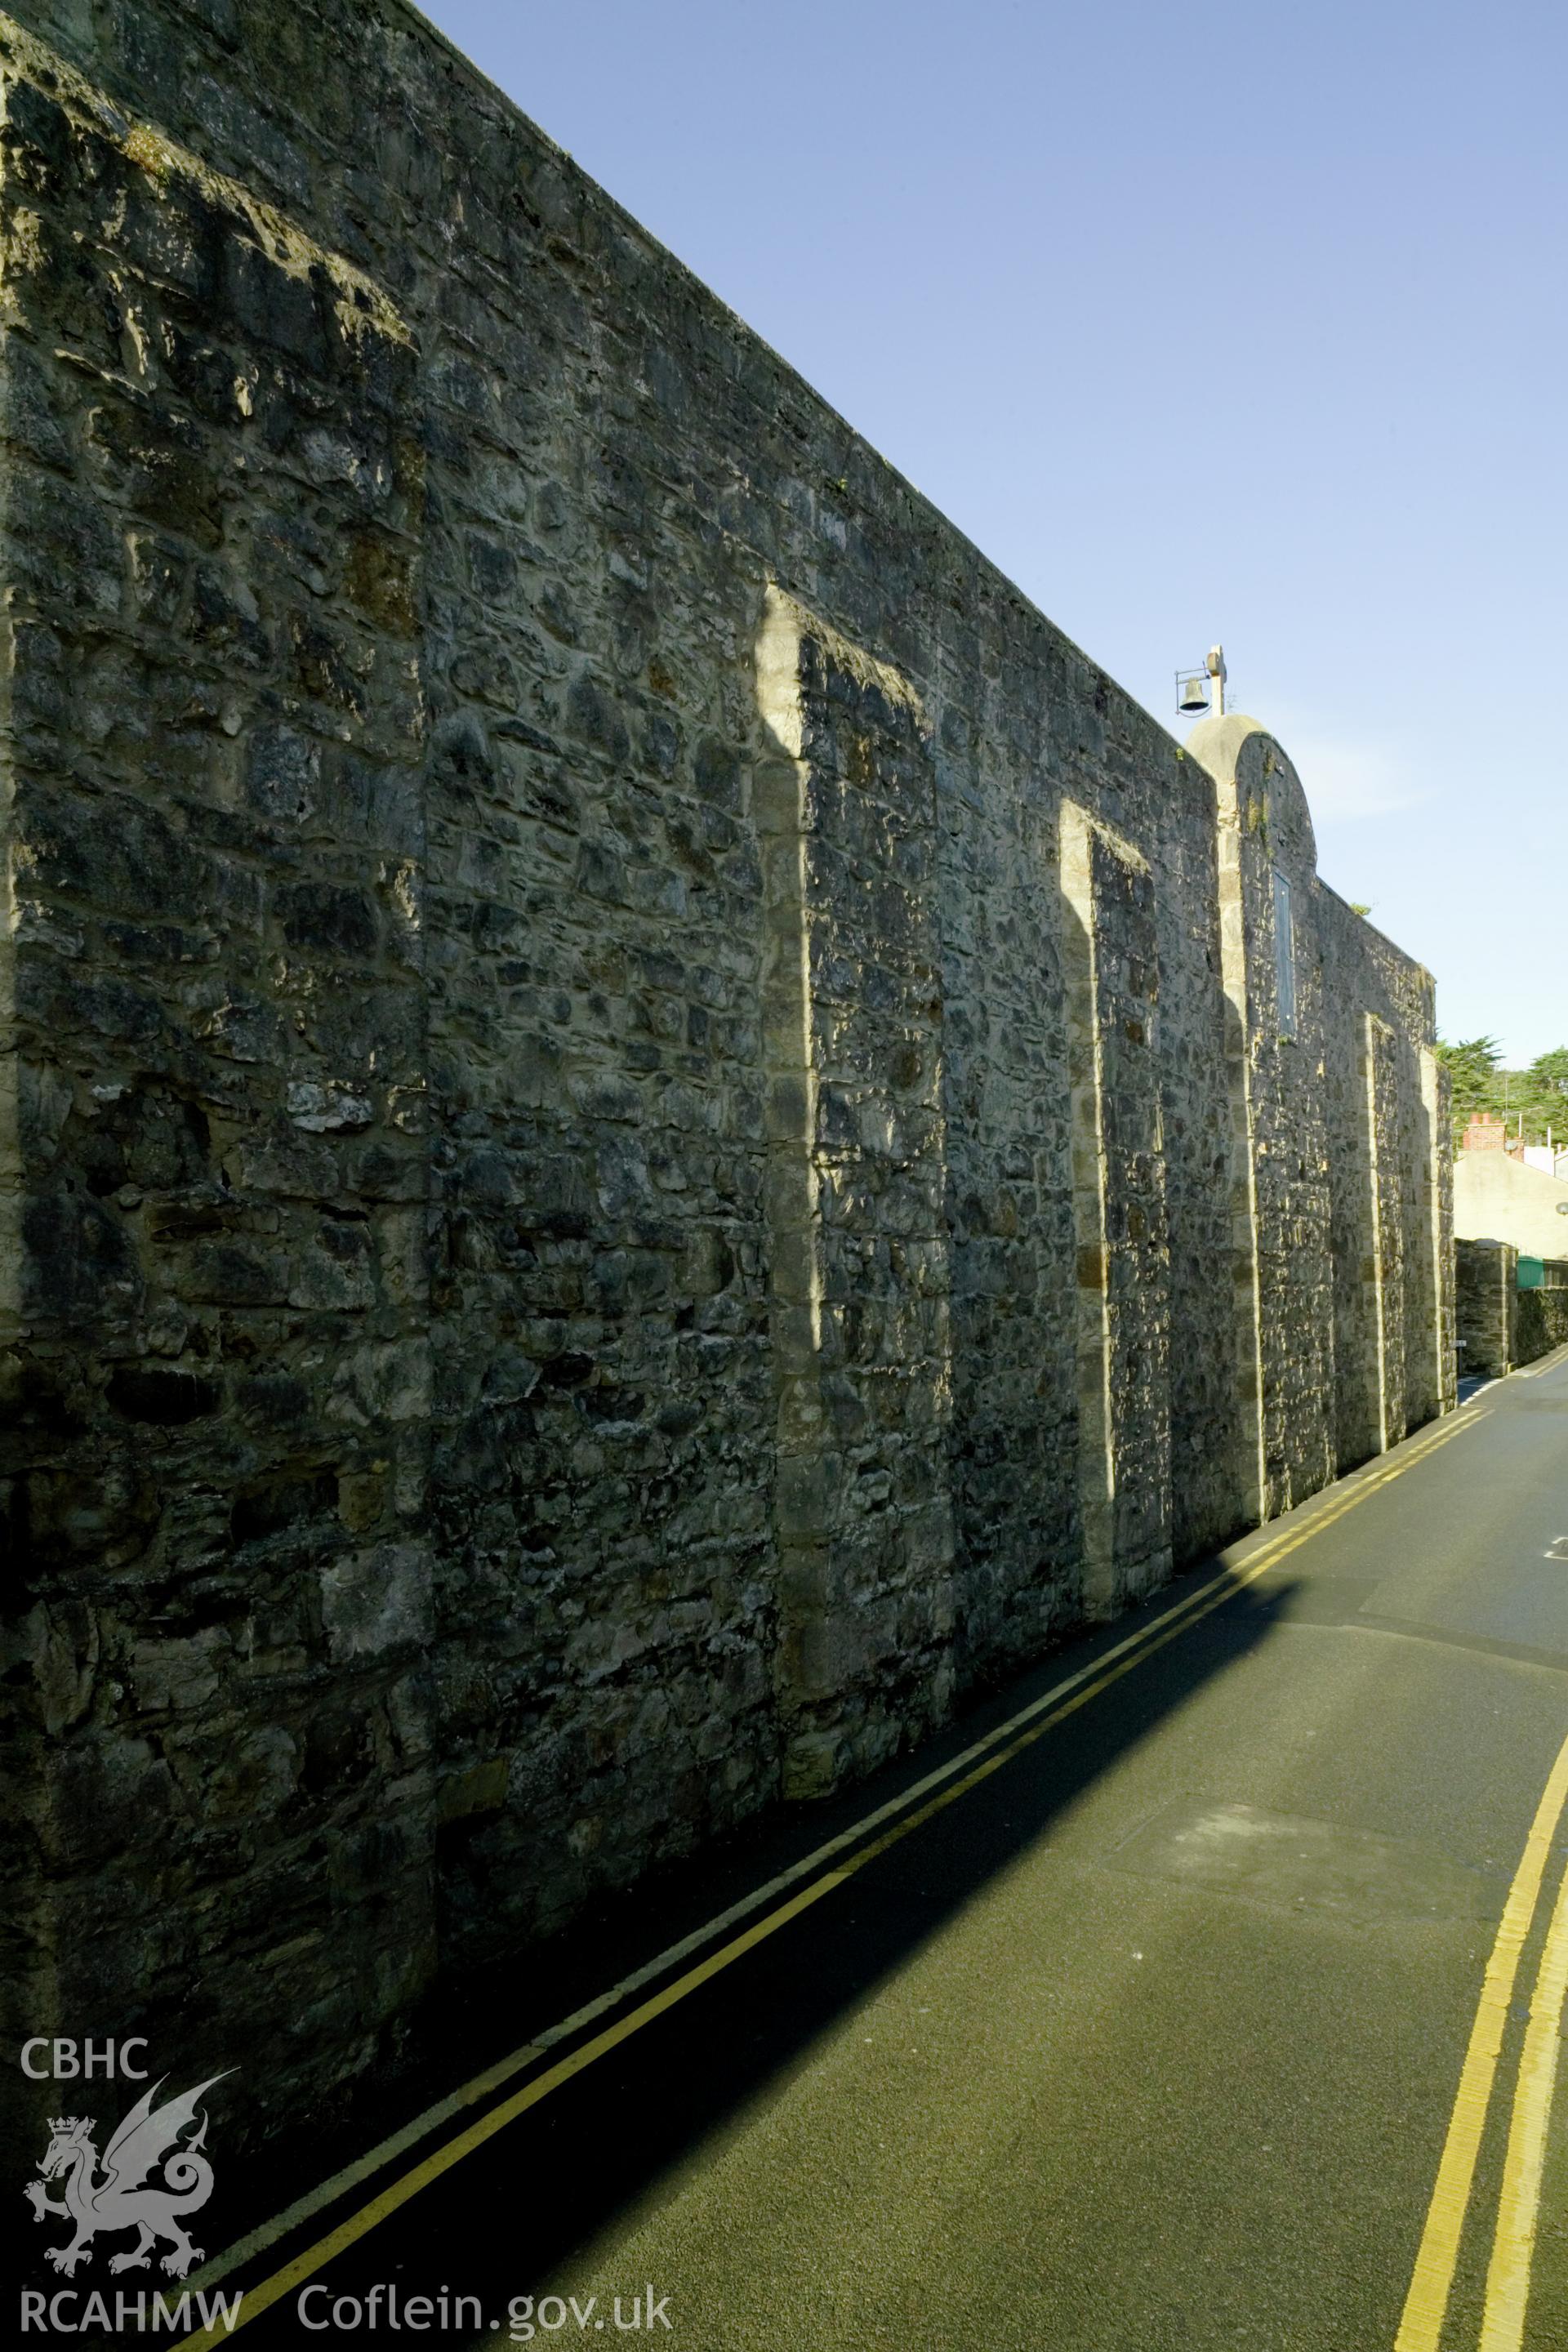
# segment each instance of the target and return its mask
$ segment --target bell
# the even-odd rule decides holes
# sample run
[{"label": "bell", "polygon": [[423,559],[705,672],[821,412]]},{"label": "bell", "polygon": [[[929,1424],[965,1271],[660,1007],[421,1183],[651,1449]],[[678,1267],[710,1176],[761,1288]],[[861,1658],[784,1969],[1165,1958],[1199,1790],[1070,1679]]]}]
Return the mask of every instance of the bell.
[{"label": "bell", "polygon": [[1178,678],[1178,710],[1184,715],[1205,713],[1209,709],[1209,686],[1207,677],[1201,671]]}]

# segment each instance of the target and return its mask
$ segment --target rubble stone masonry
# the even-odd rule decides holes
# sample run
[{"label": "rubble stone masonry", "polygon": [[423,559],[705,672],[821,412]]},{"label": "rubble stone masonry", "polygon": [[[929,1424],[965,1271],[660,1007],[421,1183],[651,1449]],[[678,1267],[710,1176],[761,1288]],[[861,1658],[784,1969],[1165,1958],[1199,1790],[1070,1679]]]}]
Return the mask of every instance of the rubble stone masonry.
[{"label": "rubble stone masonry", "polygon": [[33,0],[0,21],[2,803],[10,889],[0,986],[0,1367],[4,1367],[10,2021],[19,2033],[144,2034],[191,2079],[229,2065],[255,2130],[384,2057],[434,1977],[550,1935],[584,1906],[768,1804],[838,1787],[942,1723],[957,1703],[1452,1402],[1447,1130],[1428,978],[1317,881],[1307,803],[1282,750],[1248,719],[1206,721],[1185,753],[780,362],[398,0]]}]

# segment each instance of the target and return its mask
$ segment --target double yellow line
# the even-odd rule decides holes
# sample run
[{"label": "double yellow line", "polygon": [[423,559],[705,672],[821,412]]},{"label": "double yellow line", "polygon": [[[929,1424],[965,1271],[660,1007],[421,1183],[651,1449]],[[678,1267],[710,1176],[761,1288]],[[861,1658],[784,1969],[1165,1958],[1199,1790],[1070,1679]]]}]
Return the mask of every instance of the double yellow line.
[{"label": "double yellow line", "polygon": [[[1568,1804],[1568,1744],[1565,1740],[1547,1781],[1513,1879],[1487,1968],[1418,2253],[1395,2342],[1395,2352],[1437,2352],[1518,1971],[1537,1914],[1552,1842]],[[1568,1877],[1565,1874],[1545,1938],[1517,2074],[1493,2245],[1487,2281],[1479,2352],[1521,2352],[1543,2165],[1568,1979]]]},{"label": "double yellow line", "polygon": [[[1066,1719],[1367,1498],[1488,1416],[1491,1409],[1471,1404],[1373,1469],[1355,1475],[1310,1507],[1305,1521],[1258,1546],[1084,1667],[1073,1673],[895,1799],[869,1814],[734,1909],[662,1955],[559,2027],[551,2029],[467,2085],[187,2282],[192,2286],[212,2284],[279,2241],[435,2128],[546,2054],[549,2048],[789,1884],[805,1877],[799,1890],[430,2152],[343,2221],[245,2294],[236,2328],[261,2315],[528,2110],[848,1881],[859,1871],[989,1778]],[[233,2331],[215,2325],[184,2338],[174,2352],[213,2352]]]}]

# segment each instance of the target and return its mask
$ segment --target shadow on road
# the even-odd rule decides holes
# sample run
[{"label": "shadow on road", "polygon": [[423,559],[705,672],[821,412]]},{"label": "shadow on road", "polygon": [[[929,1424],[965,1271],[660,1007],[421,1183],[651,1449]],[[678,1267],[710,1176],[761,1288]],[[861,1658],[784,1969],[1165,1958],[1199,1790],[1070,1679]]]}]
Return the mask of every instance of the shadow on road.
[{"label": "shadow on road", "polygon": [[[395,2284],[400,2296],[478,2295],[487,2332],[515,2296],[531,2293],[810,2052],[811,2044],[1051,1828],[1067,1807],[1198,1691],[1262,1642],[1290,1605],[1293,1582],[1237,1593],[904,1841],[519,2117],[316,2273],[335,2296],[365,2297],[374,2283]],[[310,2175],[272,2163],[251,2167],[240,2230],[280,2207],[482,2066],[491,2063],[867,1814],[1166,1607],[1194,1578],[1179,1580],[1152,1606],[1073,1643],[970,1713],[946,1735],[830,1804],[776,1811],[718,1850],[602,1909],[550,1951],[526,1955],[439,1995],[422,2024],[423,2058],[377,2115],[362,2110],[344,2131],[313,2142]],[[229,2283],[251,2284],[318,2240],[494,2101],[489,2099],[323,2212]],[[322,2340],[300,2322],[292,2293],[257,2320],[253,2345]],[[426,2343],[472,2343],[475,2327],[432,2325]],[[325,2318],[331,2303],[317,2296],[310,2315]]]}]

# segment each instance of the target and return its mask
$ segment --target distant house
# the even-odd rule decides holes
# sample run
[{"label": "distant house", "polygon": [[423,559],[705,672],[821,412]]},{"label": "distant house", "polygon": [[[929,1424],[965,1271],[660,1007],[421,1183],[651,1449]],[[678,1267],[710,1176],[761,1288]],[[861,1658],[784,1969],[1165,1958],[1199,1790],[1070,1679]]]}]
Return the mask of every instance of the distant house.
[{"label": "distant house", "polygon": [[[1568,1160],[1559,1159],[1560,1175],[1526,1159],[1487,1139],[1472,1146],[1468,1132],[1454,1171],[1456,1238],[1505,1241],[1525,1255],[1546,1259],[1568,1258]],[[1500,1129],[1504,1123],[1493,1119],[1485,1123]]]}]

